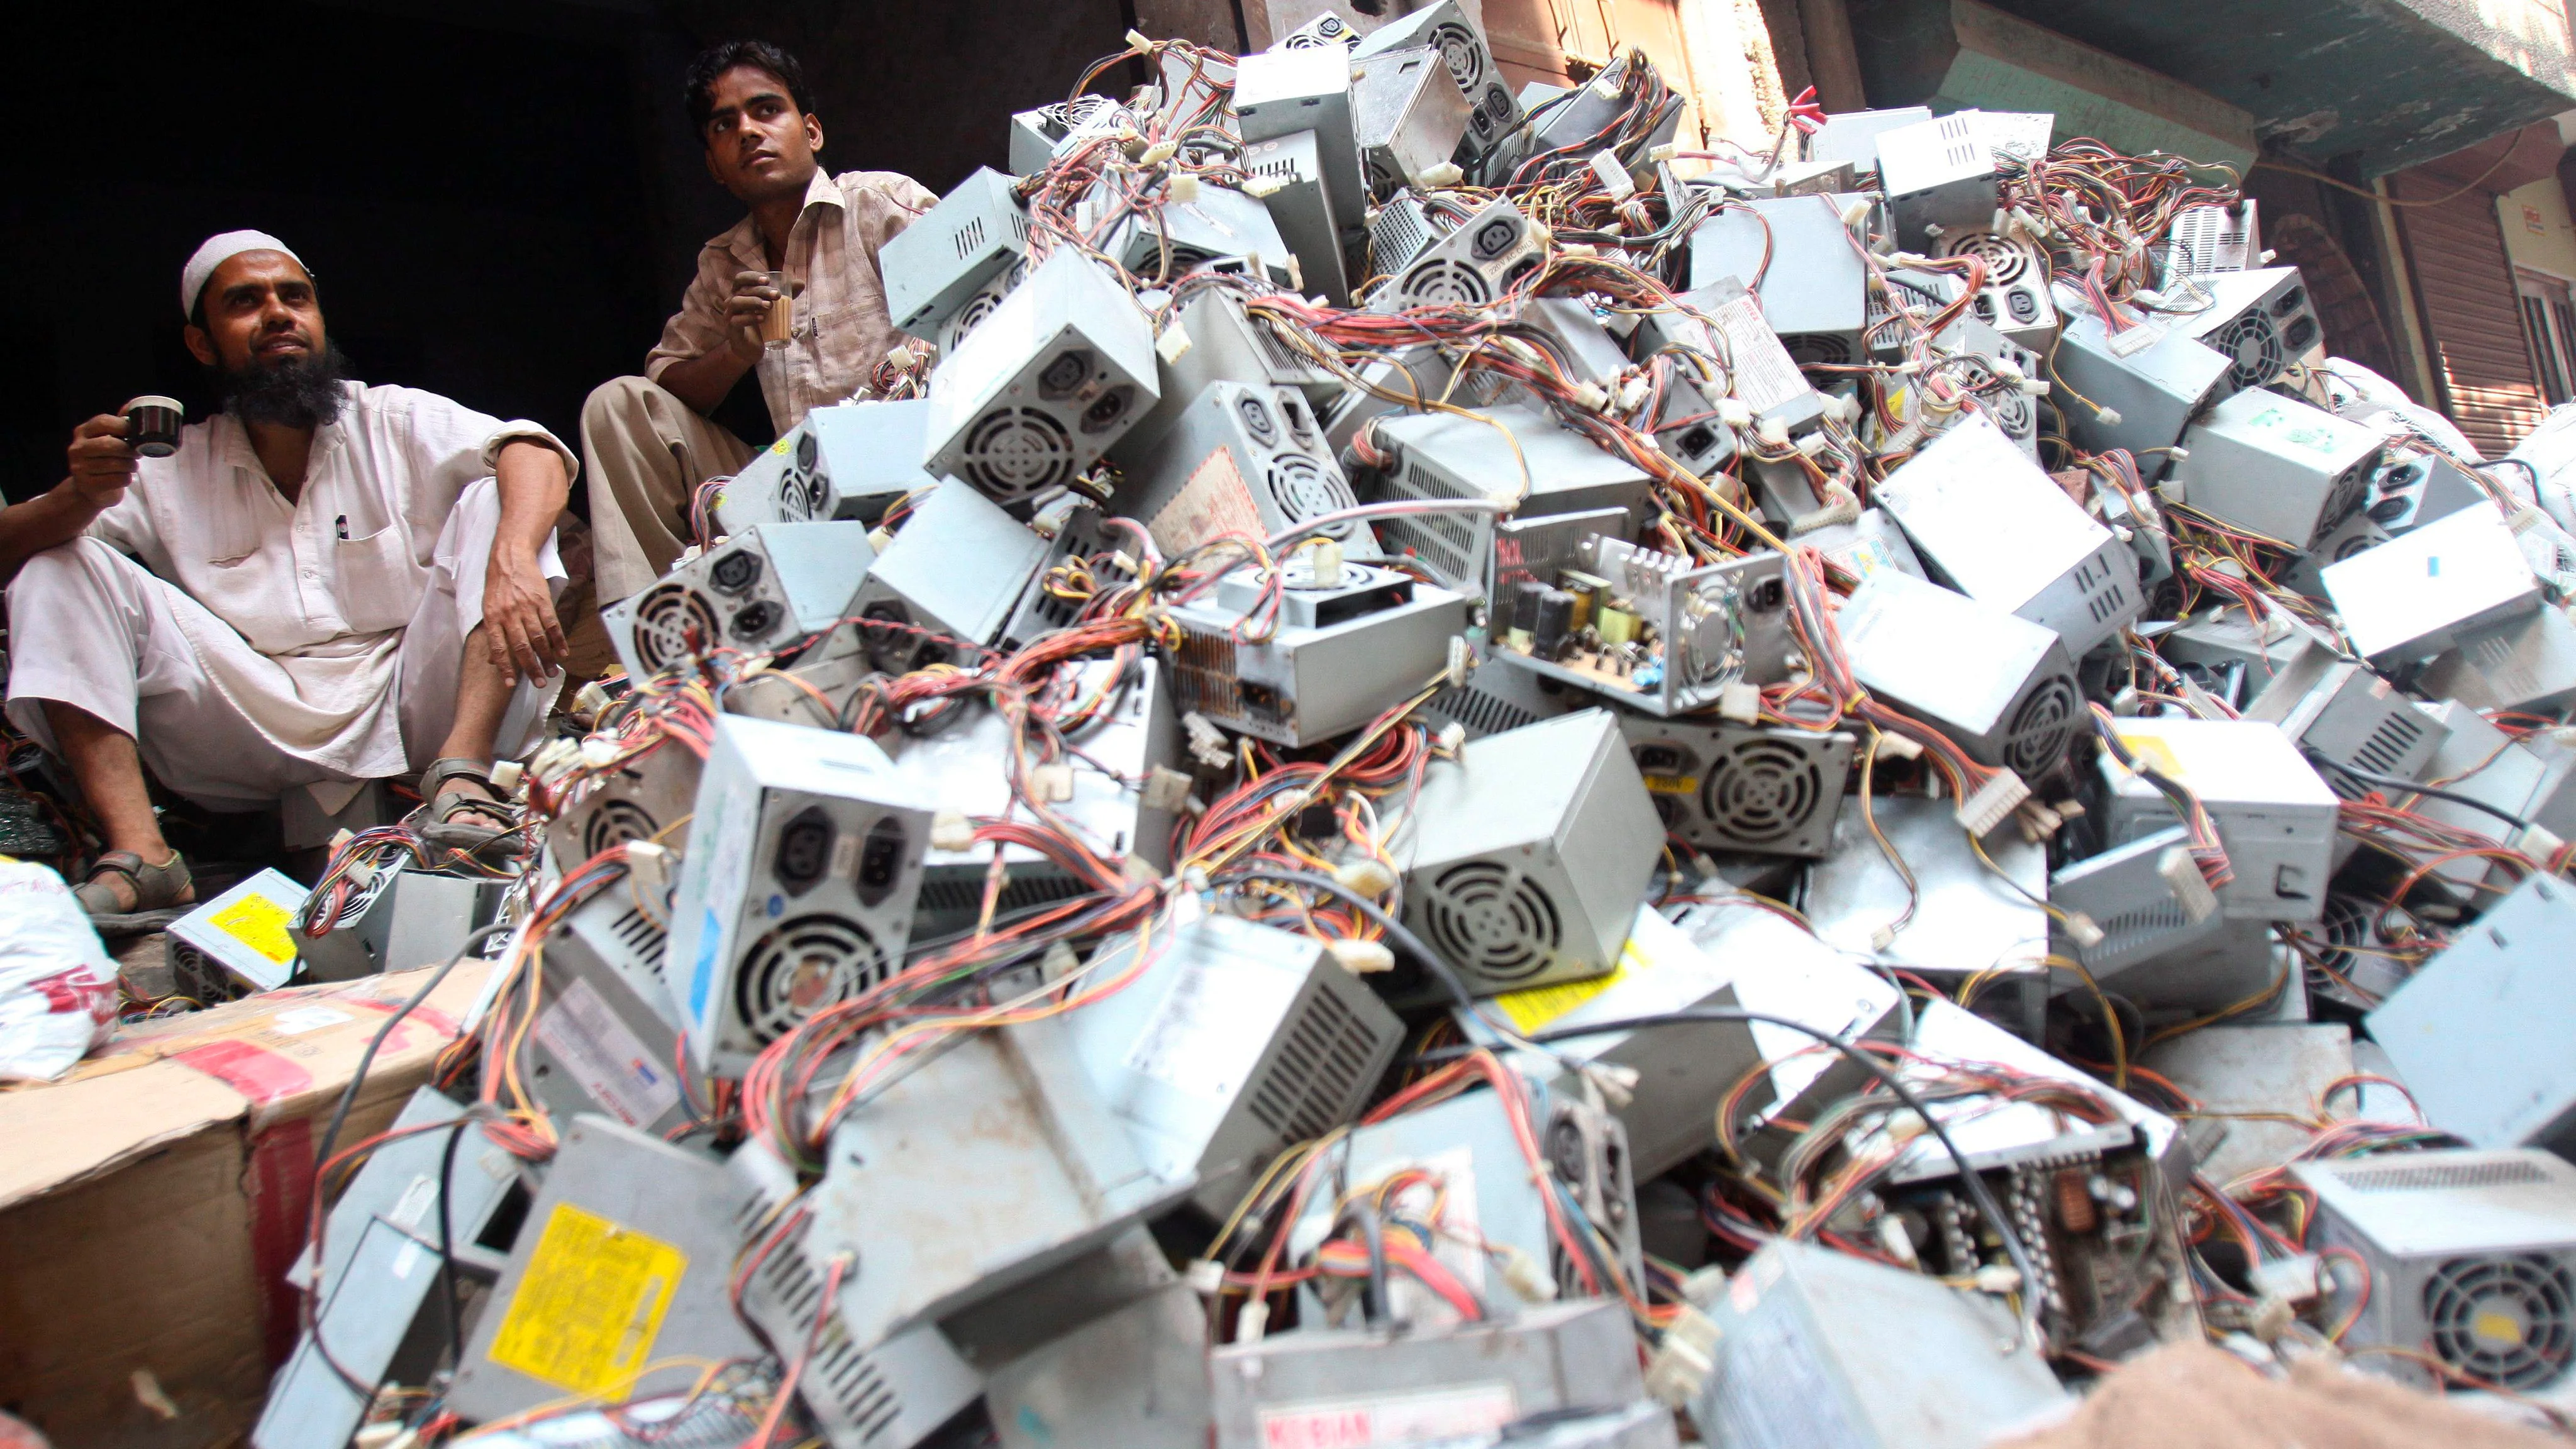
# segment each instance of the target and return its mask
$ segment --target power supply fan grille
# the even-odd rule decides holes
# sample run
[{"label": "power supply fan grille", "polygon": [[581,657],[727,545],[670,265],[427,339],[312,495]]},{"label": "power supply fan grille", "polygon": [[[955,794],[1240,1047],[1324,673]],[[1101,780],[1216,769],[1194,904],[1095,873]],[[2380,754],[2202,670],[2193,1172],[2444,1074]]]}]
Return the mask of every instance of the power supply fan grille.
[{"label": "power supply fan grille", "polygon": [[590,812],[582,830],[581,843],[585,858],[594,858],[610,848],[635,841],[651,839],[661,828],[648,809],[630,797],[616,797],[600,801]]},{"label": "power supply fan grille", "polygon": [[2229,382],[2238,390],[2249,390],[2263,386],[2277,376],[2287,361],[2280,334],[2270,318],[2259,312],[2247,312],[2204,340],[2230,362]]},{"label": "power supply fan grille", "polygon": [[664,969],[667,944],[667,931],[638,910],[630,908],[619,915],[610,928],[610,935],[649,967],[655,978],[661,978]]},{"label": "power supply fan grille", "polygon": [[2021,701],[2006,728],[2006,741],[2002,751],[2005,763],[2026,780],[2036,780],[2055,767],[2068,750],[2082,707],[2074,682],[2061,674],[2047,678]]},{"label": "power supply fan grille", "polygon": [[[397,874],[394,869],[380,869],[366,885],[350,892],[327,923],[320,925],[321,931],[344,930],[353,927],[382,894],[390,887]],[[317,892],[311,899],[308,911],[320,908],[328,898]]]},{"label": "power supply fan grille", "polygon": [[[1338,475],[1329,472],[1313,458],[1300,454],[1281,454],[1270,459],[1263,471],[1267,492],[1284,518],[1293,524],[1321,515],[1358,506],[1346,483]],[[1356,525],[1354,521],[1327,530],[1337,537],[1347,536]]]},{"label": "power supply fan grille", "polygon": [[1444,690],[1424,706],[1426,712],[1458,722],[1475,738],[1501,733],[1539,722],[1544,716],[1520,704],[1477,688],[1472,680],[1468,684]]},{"label": "power supply fan grille", "polygon": [[2032,268],[2033,258],[2028,248],[1990,230],[1975,230],[1954,235],[1944,246],[1944,256],[1973,256],[1982,260],[1987,268],[1986,283],[1989,288],[2005,287],[2017,281]]},{"label": "power supply fan grille", "polygon": [[2323,948],[2303,956],[2306,982],[2310,992],[2347,999],[2352,989],[2347,980],[2356,960],[2355,950],[2368,944],[2371,934],[2371,908],[2351,895],[2328,894],[2322,920],[2314,935],[2323,942]]},{"label": "power supply fan grille", "polygon": [[2017,442],[2032,437],[2036,422],[2035,406],[2027,395],[2015,388],[1993,395],[1981,395],[1997,426]]},{"label": "power supply fan grille", "polygon": [[1273,1063],[1249,1093],[1249,1112],[1264,1126],[1288,1142],[1315,1138],[1344,1120],[1357,1095],[1370,1084],[1363,1079],[1369,1067],[1372,1042],[1368,1028],[1344,1002],[1330,992],[1318,992],[1288,1032]]},{"label": "power supply fan grille", "polygon": [[1004,299],[1005,293],[997,288],[976,292],[945,325],[943,340],[946,350],[953,351],[956,344],[997,309]]},{"label": "power supply fan grille", "polygon": [[961,470],[969,484],[996,502],[1018,501],[1046,488],[1068,483],[1076,470],[1070,437],[1062,423],[1043,411],[1025,408],[1000,408],[979,417],[969,430]]},{"label": "power supply fan grille", "polygon": [[1852,351],[1849,339],[1837,334],[1796,334],[1783,339],[1784,347],[1793,361],[1800,366],[1841,366],[1850,364]]},{"label": "power supply fan grille", "polygon": [[1555,959],[1562,940],[1562,923],[1555,904],[1538,882],[1495,861],[1467,861],[1442,871],[1425,894],[1425,911],[1432,943],[1471,977],[1490,983],[1509,983],[1543,972]]},{"label": "power supply fan grille", "polygon": [[1388,154],[1382,151],[1372,151],[1366,155],[1364,164],[1366,188],[1372,196],[1387,196],[1405,184],[1406,178],[1400,175]]},{"label": "power supply fan grille", "polygon": [[2401,1159],[2387,1163],[2336,1167],[2333,1172],[2349,1188],[2357,1192],[2416,1191],[2543,1185],[2551,1180],[2548,1173],[2524,1160],[2510,1157],[2477,1162],[2408,1163]]},{"label": "power supply fan grille", "polygon": [[1807,827],[1822,801],[1840,796],[1840,781],[1835,781],[1830,796],[1818,761],[1794,742],[1752,736],[1725,748],[1708,769],[1701,791],[1701,806],[1708,821],[1731,842],[1754,848],[1787,838]]},{"label": "power supply fan grille", "polygon": [[[2322,530],[2336,527],[2360,510],[2368,490],[2368,474],[2365,468],[2356,465],[2337,479],[2320,510],[2318,528]],[[2365,530],[2337,550],[2337,561],[2347,558],[2380,541]]]},{"label": "power supply fan grille", "polygon": [[818,913],[790,918],[765,934],[747,952],[734,984],[734,1000],[740,1021],[752,1041],[765,1046],[819,1008],[847,998],[883,980],[889,971],[886,954],[863,925],[839,916]]},{"label": "power supply fan grille", "polygon": [[1484,49],[1471,28],[1451,21],[1435,27],[1425,42],[1439,50],[1463,93],[1473,97],[1484,77],[1486,64]]},{"label": "power supply fan grille", "polygon": [[2560,1378],[2576,1348],[2576,1284],[2564,1262],[2540,1255],[2454,1259],[2441,1264],[2424,1288],[2424,1307],[2433,1351],[2446,1363],[2477,1378],[2514,1390],[2539,1388]]},{"label": "power supply fan grille", "polygon": [[711,647],[718,641],[721,624],[713,605],[695,589],[680,582],[664,582],[647,591],[638,602],[633,618],[632,639],[637,660],[648,673],[657,673],[692,656],[695,650]]},{"label": "power supply fan grille", "polygon": [[1425,306],[1458,305],[1479,306],[1491,300],[1491,290],[1482,274],[1467,263],[1446,259],[1434,259],[1423,263],[1406,274],[1399,286],[1399,295],[1408,305]]},{"label": "power supply fan grille", "polygon": [[778,509],[782,522],[806,522],[824,518],[826,510],[828,490],[824,479],[815,473],[799,469],[790,469],[781,478],[778,499]]}]

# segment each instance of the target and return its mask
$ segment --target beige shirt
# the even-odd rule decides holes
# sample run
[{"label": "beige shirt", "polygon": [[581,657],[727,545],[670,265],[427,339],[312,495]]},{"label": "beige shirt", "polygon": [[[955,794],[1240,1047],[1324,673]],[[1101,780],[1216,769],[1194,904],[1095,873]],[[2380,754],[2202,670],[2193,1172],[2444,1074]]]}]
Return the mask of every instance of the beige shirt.
[{"label": "beige shirt", "polygon": [[[554,448],[576,476],[580,460],[539,423],[505,422],[422,390],[349,382],[348,401],[335,421],[315,431],[303,490],[291,504],[270,480],[239,421],[225,413],[183,428],[176,454],[139,461],[135,484],[87,528],[199,602],[257,652],[280,663],[292,688],[281,697],[273,672],[217,673],[215,682],[281,750],[361,777],[401,772],[404,754],[391,699],[396,649],[427,589],[441,531],[466,486],[490,474],[502,446],[522,438]],[[218,661],[230,651],[209,640],[198,649],[201,660]]]},{"label": "beige shirt", "polygon": [[[858,391],[890,350],[903,340],[888,315],[877,251],[939,198],[898,172],[851,172],[835,177],[818,170],[788,240],[783,264],[796,295],[794,337],[786,347],[767,349],[755,367],[774,426],[782,436],[816,406],[844,401]],[[669,365],[720,350],[726,343],[725,315],[737,272],[771,270],[755,220],[747,218],[707,243],[699,254],[697,274],[647,361],[646,376],[657,381]]]}]

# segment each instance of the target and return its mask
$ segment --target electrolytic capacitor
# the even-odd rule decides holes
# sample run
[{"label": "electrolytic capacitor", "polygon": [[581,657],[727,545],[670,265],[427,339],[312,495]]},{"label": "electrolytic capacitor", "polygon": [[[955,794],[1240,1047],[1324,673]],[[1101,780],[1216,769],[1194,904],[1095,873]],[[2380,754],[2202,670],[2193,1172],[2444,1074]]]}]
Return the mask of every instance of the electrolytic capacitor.
[{"label": "electrolytic capacitor", "polygon": [[1575,598],[1569,591],[1551,588],[1543,590],[1537,599],[1537,619],[1533,631],[1533,654],[1541,658],[1553,660],[1562,654],[1573,627]]}]

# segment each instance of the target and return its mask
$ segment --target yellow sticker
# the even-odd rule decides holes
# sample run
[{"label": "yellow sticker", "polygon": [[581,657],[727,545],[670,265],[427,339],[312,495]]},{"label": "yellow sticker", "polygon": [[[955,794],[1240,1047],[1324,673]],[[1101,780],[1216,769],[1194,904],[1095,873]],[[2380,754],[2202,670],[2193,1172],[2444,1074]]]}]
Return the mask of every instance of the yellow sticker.
[{"label": "yellow sticker", "polygon": [[1493,998],[1523,1033],[1538,1031],[1621,982],[1656,965],[1641,951],[1632,935],[1612,972],[1587,980],[1530,988]]},{"label": "yellow sticker", "polygon": [[212,925],[273,963],[284,964],[293,960],[297,953],[288,931],[292,912],[258,893],[247,895],[209,918]]},{"label": "yellow sticker", "polygon": [[793,450],[795,443],[795,438],[792,433],[788,436],[779,438],[769,447],[768,451],[777,455],[784,456]]},{"label": "yellow sticker", "polygon": [[1648,773],[1642,776],[1646,787],[1651,793],[1689,795],[1696,794],[1700,785],[1699,777],[1684,775],[1658,774]]},{"label": "yellow sticker", "polygon": [[2179,782],[2184,778],[2183,766],[2167,741],[2159,737],[2144,737],[2121,735],[2121,742],[2133,757],[2142,764],[2152,767],[2169,779]]},{"label": "yellow sticker", "polygon": [[650,1352],[687,1265],[686,1255],[672,1245],[566,1203],[556,1204],[489,1352],[493,1362],[578,1394],[608,1396],[622,1393],[650,1359]]}]

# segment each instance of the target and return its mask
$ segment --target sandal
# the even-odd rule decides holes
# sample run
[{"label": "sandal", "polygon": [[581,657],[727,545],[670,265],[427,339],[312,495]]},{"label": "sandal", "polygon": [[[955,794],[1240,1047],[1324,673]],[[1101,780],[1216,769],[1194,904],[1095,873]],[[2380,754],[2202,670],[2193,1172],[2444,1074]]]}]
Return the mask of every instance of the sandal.
[{"label": "sandal", "polygon": [[[422,772],[417,785],[423,801],[421,835],[431,843],[471,854],[517,832],[517,813],[490,778],[490,767],[482,762],[463,758],[436,759]],[[498,827],[455,823],[457,815],[475,814],[510,822]],[[462,789],[442,789],[448,782],[463,780],[479,785],[490,795],[481,797]]]},{"label": "sandal", "polygon": [[[103,933],[139,933],[163,928],[194,907],[193,880],[184,858],[174,850],[169,860],[159,865],[147,864],[137,853],[111,850],[98,857],[84,881],[73,890],[94,928]],[[123,876],[132,887],[136,899],[131,909],[120,904],[107,876]]]}]

